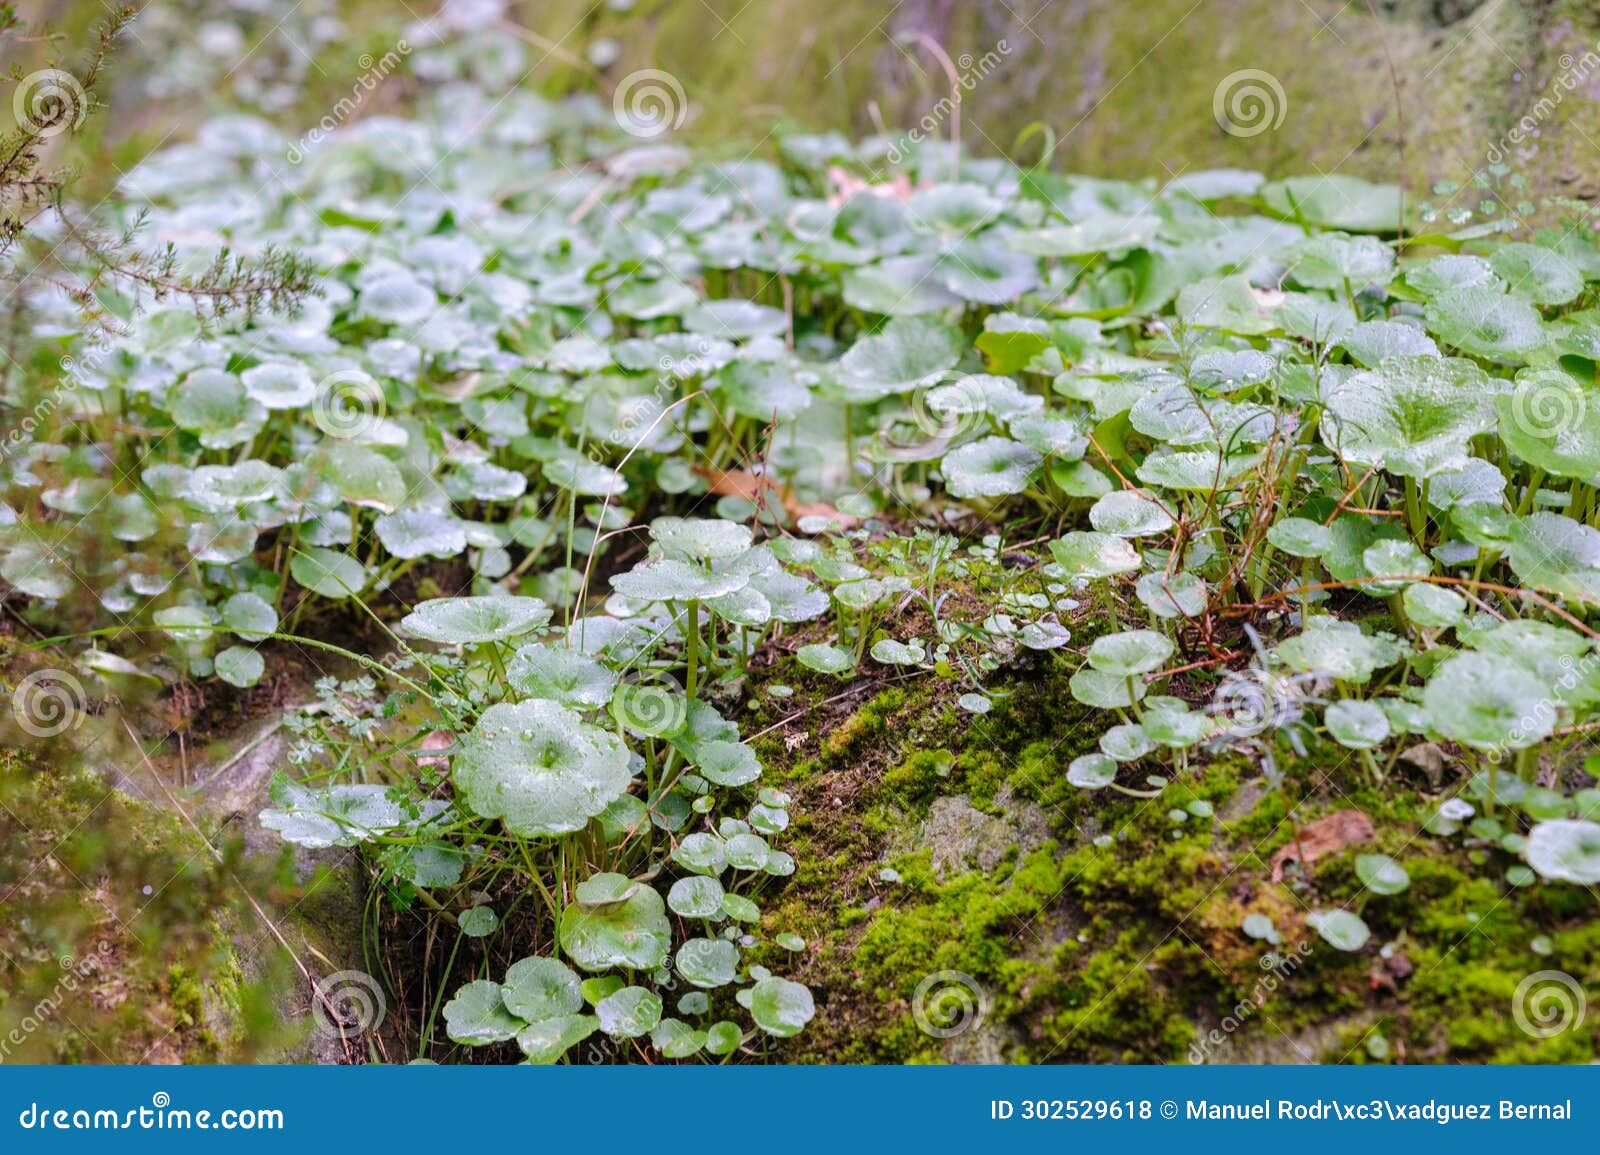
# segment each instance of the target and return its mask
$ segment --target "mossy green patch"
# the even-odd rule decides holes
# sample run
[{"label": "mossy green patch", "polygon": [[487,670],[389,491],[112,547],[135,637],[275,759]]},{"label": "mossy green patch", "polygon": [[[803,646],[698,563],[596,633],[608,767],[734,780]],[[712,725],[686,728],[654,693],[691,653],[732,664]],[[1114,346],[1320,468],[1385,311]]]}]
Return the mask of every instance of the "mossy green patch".
[{"label": "mossy green patch", "polygon": [[239,904],[249,871],[231,850],[220,863],[178,815],[129,796],[92,771],[59,758],[48,763],[16,748],[0,751],[0,1057],[8,1062],[196,1062],[249,1059],[278,1038],[275,1016],[265,1013],[265,987],[284,976],[270,972],[254,985],[241,981],[233,929],[253,925]]},{"label": "mossy green patch", "polygon": [[[1281,788],[1264,783],[1254,758],[1223,756],[1181,773],[1148,758],[1141,766],[1170,783],[1154,800],[1067,786],[1064,768],[1096,739],[1064,688],[1073,658],[1049,656],[1003,684],[996,711],[923,743],[897,721],[919,699],[915,685],[885,690],[822,739],[818,757],[785,766],[781,749],[770,750],[772,778],[813,792],[795,814],[801,875],[773,911],[773,921],[810,939],[804,974],[825,1010],[791,1058],[804,1061],[913,1062],[969,1059],[1044,1062],[1392,1061],[1406,1057],[1443,1061],[1583,1062],[1597,1053],[1594,1031],[1576,1028],[1542,1040],[1520,1029],[1511,1015],[1519,984],[1540,969],[1559,969],[1593,987],[1600,940],[1590,897],[1575,888],[1515,888],[1504,878],[1508,855],[1417,832],[1437,803],[1399,780],[1375,785],[1357,762],[1280,750]],[[959,794],[993,814],[1018,798],[1038,807],[1048,820],[1050,839],[987,870],[939,873],[926,849],[894,853],[895,835],[940,797]],[[1271,880],[1272,855],[1322,814],[1354,806],[1373,819],[1377,836]],[[1366,950],[1347,954],[1323,942],[1305,920],[1309,912],[1343,905],[1360,912],[1374,933]],[[1412,876],[1409,888],[1389,897],[1363,889],[1353,870],[1355,853],[1379,850],[1396,857]],[[891,733],[893,760],[833,799],[815,793],[881,749]],[[1247,914],[1267,915],[1280,942],[1257,941],[1241,930]]]}]

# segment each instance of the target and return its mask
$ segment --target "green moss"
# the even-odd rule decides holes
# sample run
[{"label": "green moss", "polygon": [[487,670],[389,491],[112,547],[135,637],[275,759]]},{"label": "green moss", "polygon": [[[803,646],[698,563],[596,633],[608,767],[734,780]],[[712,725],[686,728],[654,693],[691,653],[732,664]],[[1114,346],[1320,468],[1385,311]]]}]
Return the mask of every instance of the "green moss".
[{"label": "green moss", "polygon": [[[976,80],[962,97],[963,140],[978,152],[1006,152],[1031,122],[1048,122],[1061,138],[1057,164],[1094,175],[1149,176],[1152,150],[1174,171],[1233,166],[1276,174],[1317,169],[1391,180],[1403,172],[1414,197],[1426,197],[1430,186],[1505,158],[1539,191],[1593,194],[1582,155],[1600,125],[1593,103],[1560,83],[1600,34],[1594,8],[1572,0],[1543,4],[1380,4],[1376,17],[1360,5],[1323,13],[1309,6],[1193,5],[1191,0],[1154,0],[1135,6],[1100,3],[1048,6],[1022,22],[1004,7],[971,3],[909,7],[886,18],[871,5],[808,5],[789,0],[753,5],[659,6],[634,19],[597,18],[587,33],[618,36],[626,51],[616,75],[650,64],[680,76],[696,112],[689,130],[714,142],[751,135],[752,121],[778,116],[817,130],[912,126],[949,94],[936,61],[921,48],[891,42],[913,28],[939,42]],[[1215,110],[1255,81],[1266,116],[1240,96],[1241,132],[1224,132]],[[1520,117],[1536,116],[1541,137],[1516,144],[1505,138]],[[1469,190],[1436,198],[1440,204],[1477,207]],[[946,139],[953,125],[942,119],[933,135]],[[1145,33],[1151,26],[1166,30],[1157,42]],[[580,27],[551,13],[555,27]]]},{"label": "green moss", "polygon": [[[987,717],[931,726],[925,743],[909,719],[933,691],[899,688],[879,694],[821,741],[818,757],[788,768],[774,749],[768,774],[811,791],[792,828],[801,872],[774,912],[774,921],[812,940],[802,968],[825,1009],[787,1057],[803,1061],[920,1062],[965,1057],[1017,1061],[1368,1061],[1405,1056],[1440,1061],[1585,1061],[1597,1052],[1593,1031],[1574,1030],[1545,1041],[1529,1037],[1510,1019],[1511,1000],[1524,976],[1542,969],[1562,969],[1591,988],[1600,980],[1600,930],[1589,898],[1576,888],[1513,888],[1503,878],[1511,858],[1496,851],[1477,865],[1464,842],[1416,835],[1435,803],[1396,781],[1376,786],[1353,764],[1280,752],[1284,790],[1265,790],[1253,762],[1223,757],[1178,774],[1157,801],[1072,788],[1063,780],[1068,761],[1094,746],[1103,722],[1072,701],[1064,684],[1073,662],[1048,656],[1009,683],[1014,691]],[[995,869],[938,876],[927,849],[890,853],[898,835],[939,796],[958,794],[991,813],[1025,801],[1043,814],[1050,837],[1026,853],[1012,852]],[[1355,806],[1374,819],[1376,842],[1316,860],[1306,881],[1270,882],[1272,854],[1294,838],[1288,804],[1302,827],[1329,811]],[[914,1003],[924,981],[932,990],[981,991],[983,1025],[946,1040],[919,1028]],[[1373,945],[1352,955],[1331,948],[1304,922],[1307,911],[1347,903],[1358,909],[1374,931]],[[1363,848],[1391,853],[1411,872],[1411,887],[1395,897],[1365,893],[1353,873],[1354,854]],[[1249,912],[1269,915],[1283,941],[1275,948],[1244,936],[1240,926]],[[1198,801],[1214,811],[1176,824],[1168,814]],[[843,808],[822,795],[859,771]],[[903,881],[885,884],[877,875],[887,859]],[[1550,938],[1548,957],[1531,952],[1536,933]]]},{"label": "green moss", "polygon": [[[230,852],[221,863],[175,813],[135,800],[74,760],[34,758],[29,748],[0,749],[0,1059],[9,1062],[194,1062],[252,1058],[275,1027],[258,1017],[242,1018],[237,1012],[246,1000],[260,1000],[240,982],[233,936],[225,930],[251,916],[235,908],[252,875]],[[282,978],[264,974],[262,984]]]}]

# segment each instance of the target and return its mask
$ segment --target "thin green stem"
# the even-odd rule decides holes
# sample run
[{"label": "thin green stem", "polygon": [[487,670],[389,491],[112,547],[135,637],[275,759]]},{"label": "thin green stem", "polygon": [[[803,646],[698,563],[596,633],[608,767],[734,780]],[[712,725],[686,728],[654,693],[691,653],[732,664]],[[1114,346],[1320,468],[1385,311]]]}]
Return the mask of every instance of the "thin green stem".
[{"label": "thin green stem", "polygon": [[686,647],[686,693],[691,701],[696,699],[699,682],[700,639],[699,600],[690,600],[688,607],[688,625]]}]

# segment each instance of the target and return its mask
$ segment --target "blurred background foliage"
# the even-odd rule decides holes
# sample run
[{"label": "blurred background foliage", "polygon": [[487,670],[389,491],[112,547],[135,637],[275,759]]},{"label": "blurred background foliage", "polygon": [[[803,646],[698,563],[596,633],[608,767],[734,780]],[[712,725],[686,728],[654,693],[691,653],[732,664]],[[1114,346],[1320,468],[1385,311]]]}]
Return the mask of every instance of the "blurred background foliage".
[{"label": "blurred background foliage", "polygon": [[[1542,191],[1588,198],[1600,193],[1595,141],[1600,140],[1600,8],[1583,0],[1300,0],[791,0],[454,0],[441,8],[414,0],[162,0],[141,7],[96,131],[78,135],[86,191],[107,189],[122,166],[211,114],[250,108],[290,126],[311,124],[350,92],[365,54],[379,58],[402,38],[419,47],[442,29],[464,36],[453,66],[504,86],[527,84],[549,94],[608,93],[634,68],[661,67],[678,78],[694,107],[686,133],[744,151],[762,145],[782,126],[857,134],[912,127],[951,91],[939,52],[968,78],[960,116],[963,139],[975,152],[1015,154],[1024,129],[1041,121],[1059,136],[1055,166],[1104,176],[1161,178],[1200,168],[1243,167],[1274,173],[1334,170],[1404,182],[1414,194],[1439,181],[1463,183],[1502,159]],[[20,4],[24,22],[61,38],[9,43],[7,67],[28,67],[83,44],[106,10],[99,0]],[[1283,92],[1272,128],[1248,136],[1223,132],[1214,108],[1220,84],[1245,70],[1268,74]],[[447,79],[437,58],[423,77],[404,67],[362,103],[361,117],[401,107],[419,82]],[[1035,157],[1042,137],[1023,143],[1018,160]],[[1524,120],[1529,130],[1512,146],[1506,135]]]}]

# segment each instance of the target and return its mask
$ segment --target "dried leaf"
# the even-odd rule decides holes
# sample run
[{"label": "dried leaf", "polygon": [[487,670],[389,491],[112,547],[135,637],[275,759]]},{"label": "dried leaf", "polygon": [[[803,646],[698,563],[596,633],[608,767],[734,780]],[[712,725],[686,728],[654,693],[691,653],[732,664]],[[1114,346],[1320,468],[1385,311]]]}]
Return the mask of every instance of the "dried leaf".
[{"label": "dried leaf", "polygon": [[433,730],[423,738],[419,744],[416,760],[420,766],[446,767],[449,763],[448,756],[442,752],[450,750],[455,746],[455,737],[449,730]]},{"label": "dried leaf", "polygon": [[1375,837],[1375,830],[1369,818],[1360,810],[1348,809],[1331,813],[1299,830],[1296,837],[1276,852],[1271,861],[1273,882],[1281,882],[1285,865],[1290,861],[1300,862],[1303,870],[1320,859],[1350,846],[1368,841]]},{"label": "dried leaf", "polygon": [[839,207],[860,191],[865,191],[875,196],[892,198],[905,202],[909,200],[913,191],[910,181],[904,174],[897,174],[888,182],[874,184],[853,174],[839,166],[830,166],[827,174],[832,190],[826,200],[830,207]]},{"label": "dried leaf", "polygon": [[742,470],[717,470],[696,466],[694,471],[706,480],[710,494],[717,496],[733,496],[755,504],[773,504],[766,494],[776,494],[788,521],[792,525],[802,517],[821,516],[833,521],[842,529],[849,529],[858,523],[858,518],[841,512],[826,503],[799,501],[786,486],[781,486],[769,477]]},{"label": "dried leaf", "polygon": [[742,470],[716,470],[696,465],[694,471],[707,481],[709,492],[716,496],[732,496],[754,503],[761,501],[765,492],[782,492],[780,487],[771,478]]}]

